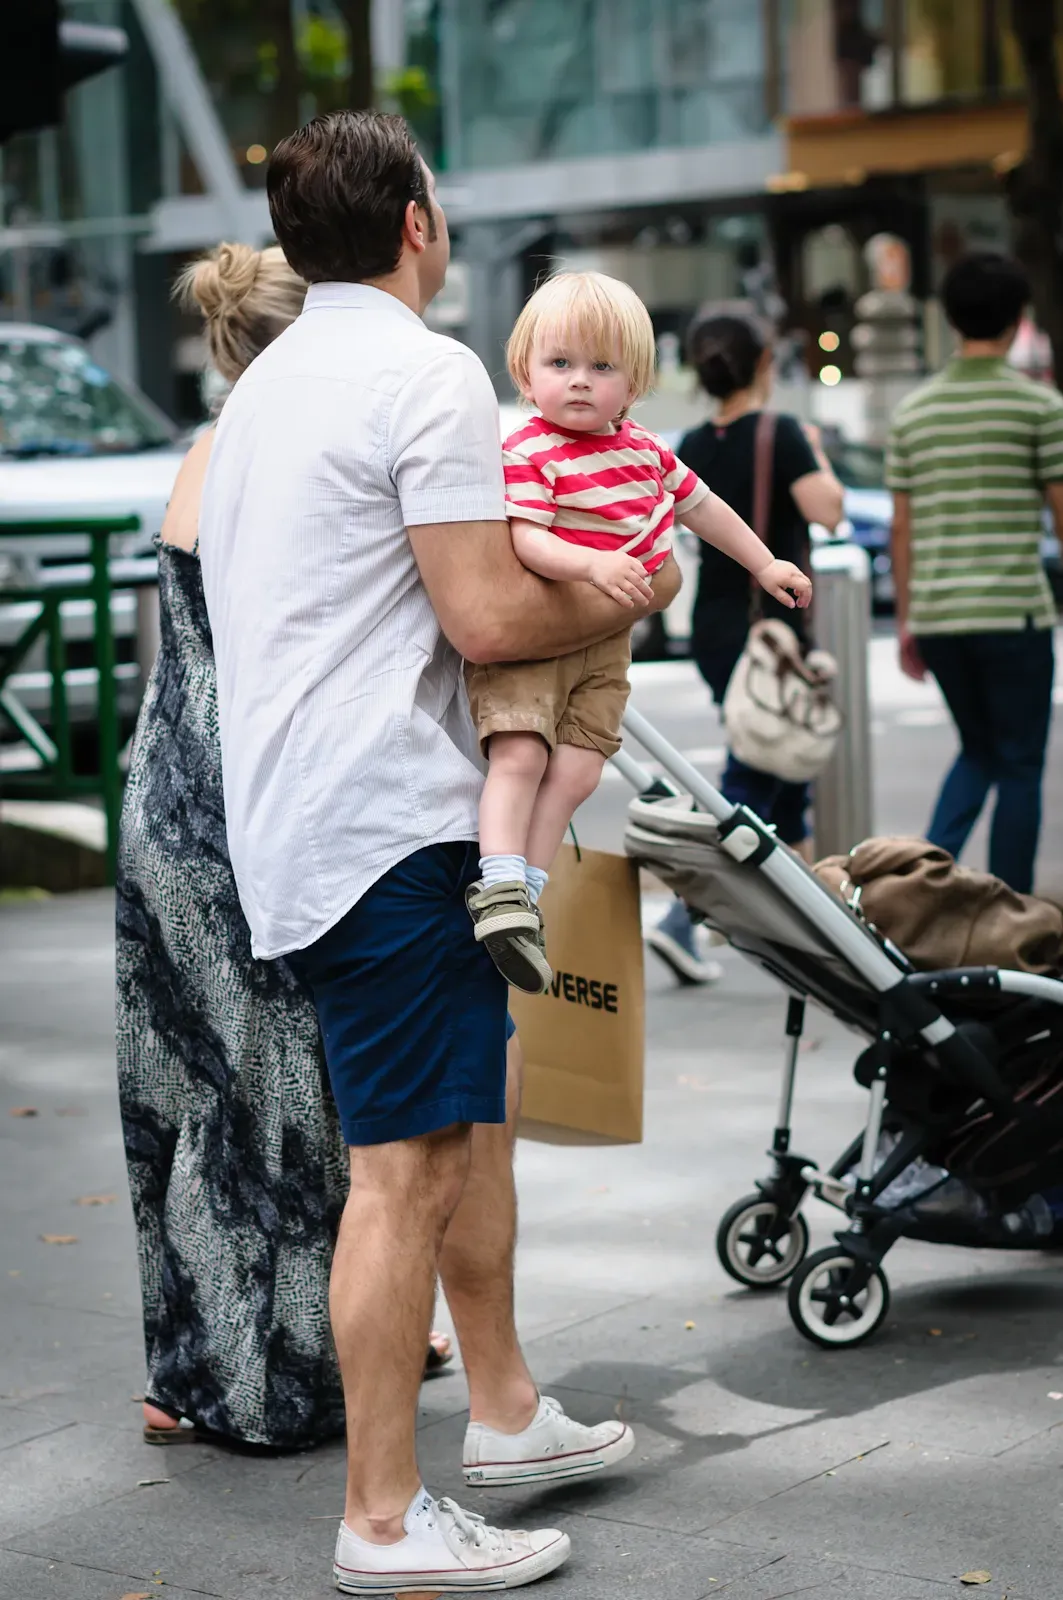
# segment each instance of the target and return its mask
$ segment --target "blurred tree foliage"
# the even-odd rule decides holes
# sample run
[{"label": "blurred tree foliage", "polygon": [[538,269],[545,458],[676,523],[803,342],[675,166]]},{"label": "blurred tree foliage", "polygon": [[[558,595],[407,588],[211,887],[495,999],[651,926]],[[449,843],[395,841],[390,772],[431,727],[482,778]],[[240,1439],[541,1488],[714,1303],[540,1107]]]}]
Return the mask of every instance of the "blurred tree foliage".
[{"label": "blurred tree foliage", "polygon": [[374,101],[370,26],[371,0],[173,0],[185,25],[235,146],[262,144],[269,148],[316,113],[346,107],[360,110]]}]

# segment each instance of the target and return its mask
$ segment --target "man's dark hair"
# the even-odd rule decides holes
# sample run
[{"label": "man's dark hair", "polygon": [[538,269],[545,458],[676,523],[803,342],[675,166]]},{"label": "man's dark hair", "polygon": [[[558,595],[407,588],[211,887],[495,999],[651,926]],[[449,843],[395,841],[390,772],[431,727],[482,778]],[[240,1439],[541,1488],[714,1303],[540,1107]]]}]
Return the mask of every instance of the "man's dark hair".
[{"label": "man's dark hair", "polygon": [[398,267],[405,212],[411,199],[429,215],[429,239],[437,236],[426,171],[403,117],[368,111],[343,111],[317,117],[275,147],[268,166],[267,190],[274,231],[290,265],[308,283],[332,281],[359,282],[387,275]]},{"label": "man's dark hair", "polygon": [[1030,284],[1023,267],[1013,258],[994,252],[975,252],[962,257],[947,272],[942,285],[942,303],[949,322],[964,338],[971,340],[995,340],[1018,323],[1031,298]]},{"label": "man's dark hair", "polygon": [[696,315],[688,332],[686,342],[687,359],[697,372],[702,386],[711,397],[723,400],[753,384],[760,360],[771,343],[771,330],[756,314],[736,302],[704,306]]}]

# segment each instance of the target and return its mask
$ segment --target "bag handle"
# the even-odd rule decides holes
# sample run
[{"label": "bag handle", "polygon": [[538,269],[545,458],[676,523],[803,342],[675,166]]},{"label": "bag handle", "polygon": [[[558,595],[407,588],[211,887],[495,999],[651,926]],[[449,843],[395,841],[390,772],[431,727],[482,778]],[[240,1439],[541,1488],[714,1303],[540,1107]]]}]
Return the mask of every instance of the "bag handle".
[{"label": "bag handle", "polygon": [[[763,409],[758,416],[754,439],[752,527],[758,537],[767,545],[770,524],[775,441],[777,414]],[[751,585],[750,622],[760,621],[763,614],[763,591],[754,578]]]}]

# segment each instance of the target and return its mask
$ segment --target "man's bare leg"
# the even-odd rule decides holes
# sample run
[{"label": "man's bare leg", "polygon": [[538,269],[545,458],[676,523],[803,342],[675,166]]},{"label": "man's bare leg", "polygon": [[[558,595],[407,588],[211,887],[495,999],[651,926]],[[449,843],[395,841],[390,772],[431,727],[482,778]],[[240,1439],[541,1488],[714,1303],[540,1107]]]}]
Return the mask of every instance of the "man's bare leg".
[{"label": "man's bare leg", "polygon": [[345,1522],[360,1537],[382,1545],[404,1537],[403,1518],[421,1483],[415,1452],[416,1410],[433,1307],[440,1246],[448,1224],[458,1206],[469,1169],[472,1130],[464,1124],[413,1140],[351,1149],[351,1189],[344,1213],[333,1264],[330,1292],[331,1321],[343,1380],[347,1421],[348,1474]]},{"label": "man's bare leg", "polygon": [[449,1223],[440,1255],[440,1275],[455,1324],[469,1385],[470,1419],[508,1433],[518,1433],[530,1424],[537,1410],[539,1395],[521,1351],[515,1325],[513,1285],[517,1206],[512,1157],[520,1102],[522,1059],[518,1038],[512,1037],[507,1054],[507,1121],[505,1125],[478,1125],[473,1129],[470,1169],[461,1200]]}]

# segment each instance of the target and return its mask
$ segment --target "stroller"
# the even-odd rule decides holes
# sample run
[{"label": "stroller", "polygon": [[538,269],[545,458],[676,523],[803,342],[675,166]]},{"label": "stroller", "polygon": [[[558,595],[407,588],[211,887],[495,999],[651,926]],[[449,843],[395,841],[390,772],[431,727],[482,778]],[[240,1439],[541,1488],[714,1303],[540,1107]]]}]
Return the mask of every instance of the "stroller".
[{"label": "stroller", "polygon": [[[733,1278],[752,1289],[788,1285],[789,1313],[801,1334],[824,1347],[856,1346],[872,1336],[888,1314],[889,1287],[881,1264],[898,1237],[971,1247],[1043,1248],[1054,1243],[1054,1216],[1040,1192],[1063,1183],[1063,981],[988,967],[929,972],[914,970],[903,954],[841,901],[750,810],[732,805],[638,713],[628,710],[624,728],[675,782],[655,778],[625,750],[613,760],[639,794],[630,804],[625,846],[629,856],[663,880],[703,921],[788,990],[783,1079],[768,1176],[726,1212],[716,1237],[720,1262]],[[870,1092],[866,1127],[827,1171],[790,1148],[790,1128],[799,1044],[810,998],[868,1041],[855,1062],[855,1078]],[[832,1246],[808,1256],[809,1234],[800,1207],[810,1191],[846,1217]]]}]

